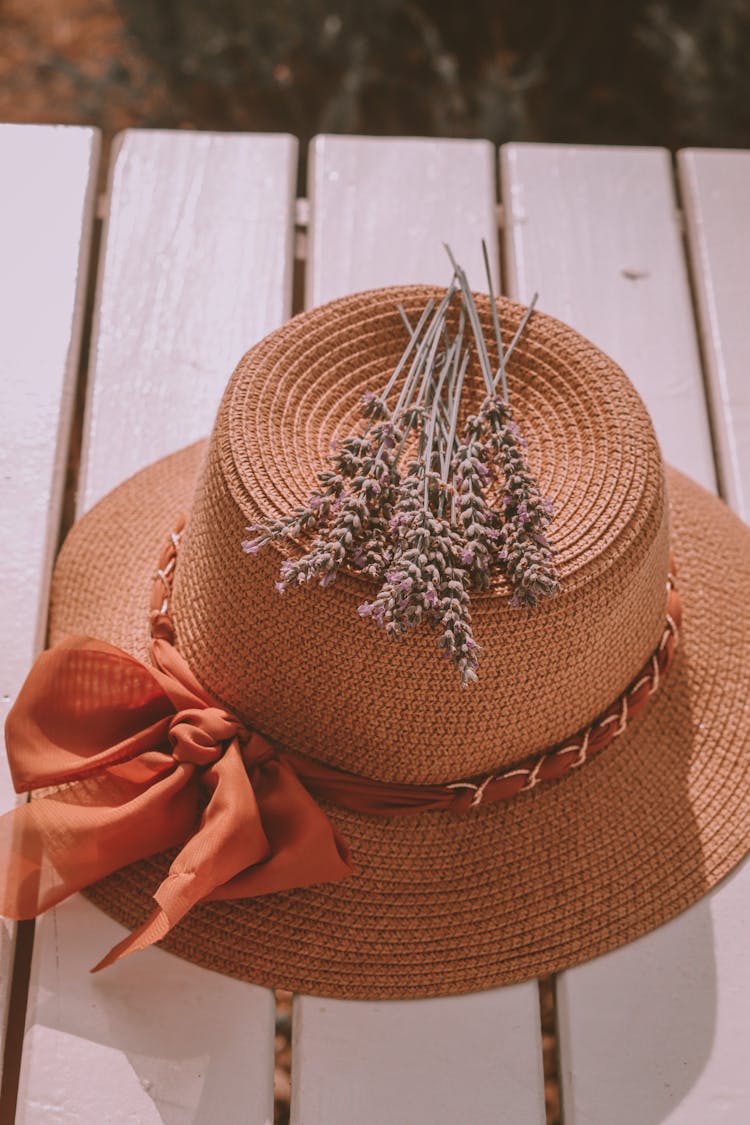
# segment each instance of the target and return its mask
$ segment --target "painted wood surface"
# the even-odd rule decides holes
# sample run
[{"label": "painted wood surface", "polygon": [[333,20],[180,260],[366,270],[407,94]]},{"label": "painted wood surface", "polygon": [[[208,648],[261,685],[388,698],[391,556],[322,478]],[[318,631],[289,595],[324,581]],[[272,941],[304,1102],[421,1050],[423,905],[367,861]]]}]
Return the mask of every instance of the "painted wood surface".
[{"label": "painted wood surface", "polygon": [[88,396],[80,507],[82,511],[136,469],[205,435],[210,426],[228,377],[245,350],[286,319],[290,312],[297,141],[289,136],[134,131],[121,134],[109,180],[109,204],[91,364],[97,371]]},{"label": "painted wood surface", "polygon": [[[83,900],[75,898],[39,922],[18,1122],[271,1122],[272,1002],[270,994],[197,969],[154,949],[139,956],[147,971],[126,960],[105,976],[90,978],[85,969],[122,931]],[[744,1122],[750,1094],[744,1047],[750,1038],[746,946],[750,917],[747,864],[685,915],[629,947],[562,975],[558,982],[566,1124]],[[636,380],[652,413],[674,418],[656,425],[668,457],[678,466],[687,455],[668,427],[694,443],[686,471],[712,485],[706,418],[695,395],[693,324],[683,314],[684,262],[668,248],[638,258],[638,242],[613,243],[614,216],[632,236],[637,224],[631,212],[608,206],[624,180],[641,201],[653,201],[651,247],[661,246],[657,218],[673,195],[665,154],[635,150],[629,167],[621,150],[575,150],[513,145],[503,151],[502,168],[506,221],[507,290],[523,299],[539,287],[541,307],[567,319],[610,351]],[[403,1121],[542,1122],[538,1002],[532,985],[464,998],[374,1005],[299,998],[295,1001],[294,1119],[298,1125]],[[237,331],[238,348],[205,396],[189,381],[210,418],[201,427],[191,409],[183,438],[167,424],[140,430],[142,416],[168,406],[162,372],[179,372],[187,354],[172,315],[205,315],[204,269],[197,267],[193,306],[182,274],[187,252],[169,171],[177,172],[183,193],[195,186],[183,158],[164,162],[150,190],[139,193],[141,173],[112,178],[110,231],[118,211],[150,212],[169,202],[173,239],[129,235],[122,217],[117,252],[108,250],[92,357],[93,389],[82,508],[120,479],[102,448],[135,419],[136,441],[118,440],[124,475],[206,429],[232,364],[253,337]],[[728,340],[726,303],[747,274],[723,273],[707,199],[714,195],[708,169],[690,186],[683,166],[689,234],[707,350],[714,345],[726,371],[736,371],[742,341]],[[60,302],[36,291],[46,330],[33,340],[45,378],[56,354],[69,378],[75,365],[76,303],[86,246],[84,215],[90,212],[94,138],[90,130],[48,130],[49,135],[89,134],[89,175],[83,184],[69,285],[69,343],[47,353]],[[612,268],[626,269],[621,281],[635,287],[652,279],[654,261],[660,280],[651,295],[663,315],[655,319],[612,278]],[[106,415],[108,395],[96,396],[106,370],[122,400],[138,400],[137,416],[113,427],[123,410]],[[735,502],[750,490],[744,462],[722,453],[722,476]],[[29,402],[31,413],[48,408],[47,433],[56,433],[70,406],[70,385],[53,404]],[[292,229],[287,214],[281,244],[286,255],[277,323],[288,313]],[[678,363],[658,368],[670,383],[665,391],[646,345],[664,349],[679,329]],[[739,451],[750,447],[747,419],[730,394],[727,413]],[[416,1073],[423,1097],[408,1106],[412,1118],[387,1113],[397,1095],[399,1109]],[[8,387],[8,372],[26,371],[14,351],[6,368],[8,331],[0,342],[1,388]],[[196,174],[202,194],[219,206],[207,165],[218,161],[215,149]],[[135,338],[145,315],[158,356],[153,366]],[[29,599],[33,639],[21,679],[41,638],[40,602]],[[60,483],[58,443],[48,447],[50,498]],[[8,283],[0,260],[3,316],[23,286]],[[581,231],[598,286],[577,270]],[[34,535],[52,543],[47,505],[40,505]],[[0,185],[2,246],[16,233],[6,228],[6,172]],[[71,220],[61,221],[58,175],[53,239],[70,233]],[[353,277],[337,292],[404,279],[394,274],[362,282]],[[397,241],[384,208],[381,244],[389,255]],[[256,180],[278,196],[274,173],[258,163]],[[104,315],[108,269],[122,278]],[[10,415],[23,457],[29,452],[28,431]],[[180,273],[182,297],[171,303],[170,273]],[[141,144],[142,134],[126,134],[119,157]],[[445,281],[438,257],[422,280]],[[537,183],[541,174],[551,184],[546,209]],[[456,251],[476,275],[477,267],[451,233]],[[555,246],[556,269],[537,272]],[[158,148],[135,167],[161,164]],[[46,590],[49,562],[38,569],[40,591]],[[151,284],[150,305],[140,304],[144,278]],[[153,335],[164,308],[165,343]],[[617,266],[617,246],[629,249],[628,264]],[[323,225],[315,227],[320,189],[311,216],[319,246]],[[435,1086],[435,1110],[424,1102],[425,1089]],[[0,131],[0,160],[5,166],[5,128]],[[747,230],[747,215],[740,213],[734,228]],[[610,226],[598,228],[598,214],[607,214]],[[339,284],[323,273],[320,287]],[[307,301],[319,300],[311,280]],[[132,358],[119,363],[119,346]],[[668,273],[673,292],[662,292]],[[206,249],[197,258],[212,265]]]},{"label": "painted wood surface", "polygon": [[154,947],[141,952],[102,974],[91,975],[90,968],[125,932],[79,896],[43,916],[38,922],[30,991],[31,1003],[19,1096],[18,1125],[193,1125],[216,1122],[228,1125],[271,1125],[273,1118],[273,1075],[274,1009],[273,994],[187,963]]},{"label": "painted wood surface", "polygon": [[522,985],[458,997],[383,1003],[337,1002],[310,997],[295,999],[293,1030],[292,1125],[444,1125],[532,1125],[545,1122],[538,1005],[534,1014],[529,1003],[536,1000],[536,986]]},{"label": "painted wood surface", "polygon": [[715,481],[710,435],[702,393],[702,376],[669,154],[661,149],[512,144],[501,149],[501,191],[505,228],[504,236],[509,294],[525,302],[538,289],[540,309],[570,324],[612,356],[629,375],[646,402],[654,420],[665,459],[710,487]]},{"label": "painted wood surface", "polygon": [[[120,139],[112,172],[91,358],[79,512],[133,471],[210,430],[218,401],[235,363],[246,347],[284,320],[290,309],[296,141],[281,137],[130,132]],[[86,969],[124,932],[78,896],[38,921],[19,1097],[18,1123],[65,1122],[98,1125],[103,1121],[163,1122],[173,1125],[210,1121],[265,1125],[273,1118],[273,993],[203,971],[158,949],[134,956],[91,978]]]},{"label": "painted wood surface", "polygon": [[497,260],[495,161],[493,145],[485,141],[319,136],[310,145],[308,186],[310,218],[306,280],[306,305],[318,304],[355,291],[398,283],[448,284],[451,268],[442,243],[449,243],[476,289],[486,289],[480,238],[487,238],[492,262]]},{"label": "painted wood surface", "polygon": [[[44,644],[48,587],[59,528],[69,436],[78,366],[87,278],[88,252],[93,228],[99,143],[96,129],[2,125],[0,131],[0,411],[4,432],[0,450],[0,521],[4,530],[0,595],[2,639],[0,646],[0,716],[3,724],[31,663]],[[0,1042],[3,1034],[10,981],[15,926],[0,919]],[[0,813],[16,804],[3,746],[0,756]]]},{"label": "painted wood surface", "polygon": [[[656,423],[657,435],[671,460],[710,488],[716,476],[705,458],[709,422],[698,368],[687,365],[694,351],[694,322],[688,301],[686,261],[665,242],[663,231],[675,228],[665,208],[673,196],[671,167],[660,151],[507,147],[502,154],[501,191],[513,214],[507,232],[512,287],[522,292],[532,284],[555,296],[551,312],[557,312],[614,353],[637,384]],[[560,975],[557,986],[563,1101],[566,1125],[662,1125],[727,1124],[745,1121],[750,1100],[750,1080],[743,1059],[750,1036],[750,979],[744,941],[750,922],[750,869],[746,864],[720,887],[681,916],[633,944]],[[627,261],[644,273],[656,319],[646,306],[623,295],[631,279],[614,280],[614,264]],[[587,272],[602,280],[598,292],[585,283],[576,264],[583,236]],[[632,215],[622,194],[622,183],[639,199]],[[550,213],[556,217],[556,240],[551,240]],[[667,357],[682,356],[682,369]],[[626,235],[617,232],[616,215]]]},{"label": "painted wood surface", "polygon": [[[292,1070],[292,1125],[374,1125],[392,1120],[407,1125],[453,1125],[458,1121],[486,1125],[545,1122],[538,989],[533,983],[465,997],[375,1004],[296,997],[294,1003]],[[415,280],[446,284],[449,277],[440,240],[447,239],[478,290],[484,287],[480,239],[485,238],[497,262],[494,179],[486,162],[495,156],[487,144],[473,142],[397,141],[324,137],[313,142],[307,302],[311,304],[362,288]]]},{"label": "painted wood surface", "polygon": [[750,151],[686,150],[678,155],[678,168],[710,395],[710,402],[724,498],[746,522],[750,521],[750,339],[747,322],[750,292]]}]

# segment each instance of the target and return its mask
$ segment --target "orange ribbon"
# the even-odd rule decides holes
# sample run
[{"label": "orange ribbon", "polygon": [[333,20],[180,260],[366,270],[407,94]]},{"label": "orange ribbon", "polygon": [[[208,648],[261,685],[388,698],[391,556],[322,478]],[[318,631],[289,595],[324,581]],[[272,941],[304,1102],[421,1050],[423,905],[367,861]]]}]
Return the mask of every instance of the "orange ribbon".
[{"label": "orange ribbon", "polygon": [[148,667],[108,643],[76,636],[41,654],[7,719],[6,735],[15,790],[59,787],[0,818],[0,913],[16,919],[33,917],[119,868],[169,848],[182,847],[154,896],[157,905],[149,919],[97,964],[94,971],[159,940],[200,900],[244,898],[345,878],[353,872],[348,846],[291,768],[267,742],[207,696],[176,649],[163,637],[151,642],[155,667]]}]

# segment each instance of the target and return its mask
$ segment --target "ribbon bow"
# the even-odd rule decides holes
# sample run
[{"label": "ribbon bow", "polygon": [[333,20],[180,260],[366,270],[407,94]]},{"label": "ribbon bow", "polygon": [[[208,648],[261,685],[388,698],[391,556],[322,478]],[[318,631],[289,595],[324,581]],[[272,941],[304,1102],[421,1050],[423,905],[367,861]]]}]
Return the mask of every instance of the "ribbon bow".
[{"label": "ribbon bow", "polygon": [[34,917],[82,888],[131,863],[170,848],[181,848],[154,897],[157,906],[145,923],[112,949],[93,971],[160,940],[199,901],[244,898],[345,878],[353,872],[348,846],[289,765],[264,738],[209,698],[168,638],[157,636],[150,647],[154,666],[148,667],[115,646],[86,637],[70,637],[38,658],[6,722],[6,738],[14,786],[21,793],[36,789],[53,789],[0,818],[0,913],[18,919]]}]

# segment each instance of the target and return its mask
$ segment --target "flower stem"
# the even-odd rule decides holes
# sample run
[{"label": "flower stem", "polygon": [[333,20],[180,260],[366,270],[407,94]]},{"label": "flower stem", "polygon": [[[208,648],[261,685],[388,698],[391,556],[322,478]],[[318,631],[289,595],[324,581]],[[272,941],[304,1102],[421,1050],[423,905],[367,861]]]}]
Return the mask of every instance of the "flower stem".
[{"label": "flower stem", "polygon": [[508,402],[508,394],[505,367],[506,360],[504,355],[497,306],[493,289],[490,266],[486,242],[482,239],[482,248],[485,267],[493,321],[499,358],[499,369],[494,381],[496,386],[498,374],[501,382],[503,402]]}]

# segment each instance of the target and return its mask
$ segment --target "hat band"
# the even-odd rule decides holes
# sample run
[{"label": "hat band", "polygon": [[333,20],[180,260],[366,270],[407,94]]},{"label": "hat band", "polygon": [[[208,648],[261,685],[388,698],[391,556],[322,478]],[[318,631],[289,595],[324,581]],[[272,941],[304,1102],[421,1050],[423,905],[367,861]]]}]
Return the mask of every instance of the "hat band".
[{"label": "hat band", "polygon": [[[670,557],[670,567],[666,581],[667,600],[664,629],[655,650],[626,689],[590,724],[571,737],[502,770],[438,785],[405,784],[380,781],[339,769],[284,748],[277,748],[277,754],[290,764],[307,789],[321,799],[357,812],[383,816],[407,815],[422,811],[439,810],[461,814],[482,804],[508,800],[545,782],[555,780],[581,767],[624,733],[630,721],[641,713],[658,690],[672,663],[678,642],[682,616],[680,599],[676,584],[674,559]],[[172,534],[159,562],[151,600],[151,636],[174,642],[174,630],[170,614],[170,600],[179,544],[184,524],[182,519]]]},{"label": "hat band", "polygon": [[669,575],[666,623],[660,643],[639,676],[608,710],[578,736],[505,771],[437,786],[399,785],[362,778],[275,746],[208,695],[175,646],[169,604],[180,533],[176,531],[161,558],[151,602],[151,665],[146,665],[112,644],[87,637],[67,637],[37,659],[6,720],[6,747],[16,792],[48,790],[0,818],[0,914],[17,919],[33,917],[123,867],[175,848],[179,851],[154,896],[157,905],[149,918],[95,966],[101,969],[131,952],[163,939],[196,903],[252,897],[345,879],[355,872],[347,843],[314,797],[363,813],[392,817],[439,809],[460,814],[483,803],[504,800],[577,768],[617,738],[658,689],[673,659],[680,622],[680,604],[673,578]]}]

